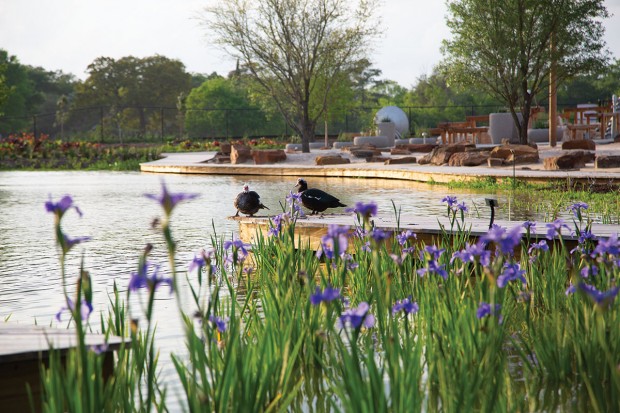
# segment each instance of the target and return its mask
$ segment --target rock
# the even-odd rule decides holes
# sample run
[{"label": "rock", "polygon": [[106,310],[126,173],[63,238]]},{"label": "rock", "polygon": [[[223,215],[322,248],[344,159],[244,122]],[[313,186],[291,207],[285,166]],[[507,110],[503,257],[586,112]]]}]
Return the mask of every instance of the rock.
[{"label": "rock", "polygon": [[428,163],[435,165],[442,165],[448,163],[449,159],[454,153],[465,152],[466,148],[471,147],[475,147],[475,144],[453,144],[449,145],[445,145],[434,148],[431,152],[421,159],[418,163],[422,163],[422,159],[428,159]]},{"label": "rock", "polygon": [[589,150],[593,151],[596,149],[596,145],[594,141],[590,139],[581,139],[568,141],[562,143],[562,150]]},{"label": "rock", "polygon": [[489,152],[459,152],[454,154],[449,158],[448,165],[451,166],[478,166],[486,162],[489,157]]},{"label": "rock", "polygon": [[368,157],[366,158],[366,162],[372,163],[376,162],[380,162],[384,163],[390,158],[385,158],[387,157],[372,155],[374,156]]},{"label": "rock", "polygon": [[594,160],[594,154],[590,152],[578,150],[573,150],[559,156],[546,158],[544,160],[544,170],[557,170],[578,169],[584,167],[586,163],[590,162]]},{"label": "rock", "polygon": [[230,155],[231,153],[231,144],[228,142],[224,142],[220,143],[220,152],[225,155]]},{"label": "rock", "polygon": [[408,149],[402,148],[391,148],[390,153],[392,155],[408,155],[411,153]]},{"label": "rock", "polygon": [[487,165],[490,167],[499,167],[503,166],[504,160],[501,158],[495,158],[489,157],[487,160]]},{"label": "rock", "polygon": [[434,144],[400,144],[395,147],[398,149],[405,149],[409,151],[409,152],[428,153],[432,151],[438,145]]},{"label": "rock", "polygon": [[238,164],[246,162],[252,159],[251,150],[248,146],[240,144],[233,144],[231,147],[231,151],[230,155],[232,164]]},{"label": "rock", "polygon": [[503,144],[505,145],[498,146],[492,149],[490,155],[491,158],[500,158],[506,160],[514,154],[515,157],[520,156],[527,154],[534,154],[534,153],[538,156],[538,148],[529,145],[511,144]]},{"label": "rock", "polygon": [[620,168],[620,155],[600,155],[595,158],[595,169],[610,168]]},{"label": "rock", "polygon": [[341,157],[343,156],[337,155],[326,155],[322,156],[317,156],[315,159],[315,164],[319,166],[327,165],[342,164],[346,164],[350,163],[350,159],[346,158]]},{"label": "rock", "polygon": [[402,164],[415,163],[417,162],[416,157],[410,156],[406,156],[408,157],[396,158],[392,158],[388,159],[383,163],[387,165]]},{"label": "rock", "polygon": [[364,149],[358,149],[356,150],[352,150],[350,151],[351,155],[357,158],[367,158],[375,156],[380,156],[381,152],[380,151]]},{"label": "rock", "polygon": [[266,150],[252,150],[251,155],[253,159],[255,164],[272,164],[278,162],[284,161],[287,157],[285,152],[281,149],[268,149]]},{"label": "rock", "polygon": [[513,165],[527,164],[538,163],[540,159],[537,151],[536,153],[524,154],[512,156],[512,154],[506,159],[504,161],[504,165]]},{"label": "rock", "polygon": [[211,160],[214,162],[218,164],[227,163],[231,163],[231,157],[228,155],[218,154]]}]

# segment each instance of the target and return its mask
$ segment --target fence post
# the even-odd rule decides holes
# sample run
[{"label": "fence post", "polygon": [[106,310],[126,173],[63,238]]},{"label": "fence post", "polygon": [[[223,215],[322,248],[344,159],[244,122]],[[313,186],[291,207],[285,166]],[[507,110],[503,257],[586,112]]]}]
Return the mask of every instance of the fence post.
[{"label": "fence post", "polygon": [[103,108],[104,107],[100,106],[100,143],[103,143],[104,141],[104,113]]},{"label": "fence post", "polygon": [[164,107],[162,107],[160,108],[161,120],[161,141],[163,144],[164,140]]}]

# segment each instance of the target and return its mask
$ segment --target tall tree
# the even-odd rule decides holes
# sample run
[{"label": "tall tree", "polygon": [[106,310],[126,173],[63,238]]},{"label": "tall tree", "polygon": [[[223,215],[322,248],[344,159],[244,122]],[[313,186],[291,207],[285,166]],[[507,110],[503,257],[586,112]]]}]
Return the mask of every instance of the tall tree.
[{"label": "tall tree", "polygon": [[192,90],[186,98],[186,113],[185,122],[187,133],[193,137],[203,137],[207,136],[218,137],[224,136],[255,135],[265,122],[265,116],[258,106],[251,102],[248,92],[237,82],[233,79],[226,79],[222,77],[212,77],[204,82],[201,86]]},{"label": "tall tree", "polygon": [[[444,66],[453,81],[481,87],[508,106],[518,127],[521,143],[527,143],[527,126],[534,97],[548,88],[550,69],[555,63],[558,83],[578,74],[600,71],[608,58],[603,38],[604,30],[601,20],[609,16],[602,0],[508,0],[502,1],[476,0],[450,0],[448,4],[448,23],[453,38],[443,41]],[[518,120],[517,112],[522,114],[522,122]]]},{"label": "tall tree", "polygon": [[9,55],[7,51],[0,49],[0,65],[4,66],[4,78],[3,87],[6,93],[3,105],[0,105],[0,113],[3,113],[4,117],[0,119],[0,133],[4,134],[22,131],[28,129],[32,123],[32,116],[36,111],[37,106],[42,100],[41,94],[35,89],[34,84],[28,73],[28,68],[20,63],[16,56]]},{"label": "tall tree", "polygon": [[220,0],[217,4],[207,8],[206,25],[216,36],[216,42],[248,69],[263,89],[273,100],[289,125],[302,137],[302,150],[309,153],[309,142],[314,138],[317,122],[323,118],[331,91],[341,79],[341,74],[350,72],[361,59],[365,58],[369,43],[377,34],[377,22],[371,21],[378,0]]},{"label": "tall tree", "polygon": [[157,55],[144,58],[129,56],[117,60],[107,57],[100,57],[88,66],[89,77],[77,87],[77,105],[82,107],[91,106],[104,106],[112,108],[109,117],[125,124],[136,124],[140,134],[144,135],[149,124],[159,125],[161,121],[159,112],[154,111],[155,107],[176,107],[178,97],[180,93],[188,93],[190,88],[191,75],[186,72],[183,64],[179,61]]}]

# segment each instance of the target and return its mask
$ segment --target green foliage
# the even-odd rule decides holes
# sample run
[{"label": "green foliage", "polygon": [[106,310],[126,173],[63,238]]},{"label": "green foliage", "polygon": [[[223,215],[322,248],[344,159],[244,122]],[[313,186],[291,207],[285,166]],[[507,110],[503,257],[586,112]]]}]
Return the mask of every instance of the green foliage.
[{"label": "green foliage", "polygon": [[445,55],[444,68],[454,81],[461,84],[479,86],[507,106],[513,114],[519,111],[523,114],[523,123],[518,125],[521,143],[527,143],[527,127],[533,99],[548,89],[550,70],[553,66],[559,83],[578,74],[599,73],[604,66],[608,57],[604,48],[602,19],[609,16],[602,0],[580,0],[567,2],[551,0],[513,0],[491,3],[485,0],[453,0],[448,3],[448,26],[452,33],[452,38],[443,42],[443,50]]},{"label": "green foliage", "polygon": [[266,116],[257,104],[253,103],[248,92],[241,83],[233,79],[225,79],[221,77],[216,77],[206,81],[197,88],[193,89],[187,97],[186,106],[187,112],[185,122],[185,128],[190,137],[219,137],[253,135],[259,134],[266,120]]}]

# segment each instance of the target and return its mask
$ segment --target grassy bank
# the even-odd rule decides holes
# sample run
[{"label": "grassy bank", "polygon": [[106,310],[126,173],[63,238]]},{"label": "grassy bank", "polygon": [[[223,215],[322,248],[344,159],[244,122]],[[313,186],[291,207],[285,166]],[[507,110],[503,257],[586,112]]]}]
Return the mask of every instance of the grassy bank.
[{"label": "grassy bank", "polygon": [[[44,396],[32,402],[43,405],[45,411],[166,411],[171,396],[160,381],[153,317],[157,293],[174,293],[185,328],[186,348],[173,354],[178,380],[184,390],[180,402],[186,411],[344,411],[348,412],[521,411],[618,411],[620,407],[620,320],[617,279],[620,273],[620,244],[616,236],[606,241],[590,233],[589,206],[581,202],[569,206],[574,218],[570,222],[556,221],[547,226],[548,239],[533,244],[528,237],[532,222],[510,228],[493,227],[477,244],[468,245],[467,205],[450,196],[443,199],[451,224],[436,245],[424,245],[410,232],[386,233],[373,227],[376,204],[356,204],[350,227],[331,226],[318,252],[294,248],[296,219],[302,214],[297,195],[290,194],[285,212],[273,218],[270,233],[259,235],[251,250],[238,239],[222,239],[212,234],[212,250],[200,252],[182,273],[171,216],[180,203],[192,200],[196,195],[170,192],[163,184],[161,194],[147,195],[162,208],[156,227],[167,245],[168,266],[150,262],[150,245],[136,253],[136,269],[127,286],[113,291],[109,317],[89,322],[91,286],[88,271],[64,275],[64,261],[87,237],[70,238],[61,227],[63,216],[75,206],[69,196],[45,205],[53,216],[64,285],[78,285],[77,292],[64,290],[75,323],[78,342],[83,343],[83,332],[92,329],[128,337],[132,345],[120,350],[112,379],[101,381],[101,356],[83,344],[68,356],[67,368],[53,364],[43,372]],[[570,230],[581,235],[579,247],[568,250],[561,239]],[[190,286],[190,294],[181,294],[177,287],[184,276]],[[127,314],[142,313],[146,321],[136,325]]]}]

